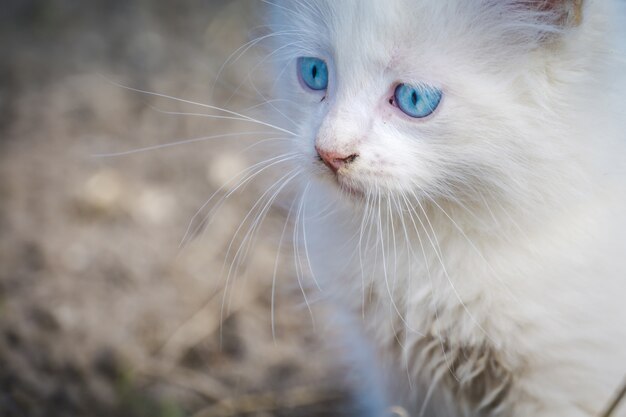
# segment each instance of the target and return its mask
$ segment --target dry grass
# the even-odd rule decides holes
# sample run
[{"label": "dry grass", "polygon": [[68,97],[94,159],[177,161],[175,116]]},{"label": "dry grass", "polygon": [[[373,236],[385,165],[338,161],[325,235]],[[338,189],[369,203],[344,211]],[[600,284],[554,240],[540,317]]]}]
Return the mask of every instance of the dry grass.
[{"label": "dry grass", "polygon": [[[248,143],[246,137],[202,142],[114,158],[92,158],[91,154],[145,147],[183,139],[244,130],[249,126],[200,118],[166,115],[156,110],[187,111],[199,109],[120,88],[109,81],[207,103],[227,103],[234,109],[249,105],[245,89],[229,99],[249,69],[253,54],[226,68],[213,94],[213,78],[229,53],[246,41],[247,29],[255,25],[250,2],[218,1],[95,1],[86,3],[57,0],[44,2],[11,0],[3,6],[0,41],[4,56],[0,68],[0,416],[278,416],[351,415],[348,390],[341,381],[345,369],[330,360],[327,335],[313,328],[288,270],[279,277],[275,338],[270,331],[270,294],[276,242],[271,233],[264,233],[238,270],[224,304],[224,278],[219,274],[232,236],[259,193],[252,186],[226,200],[215,221],[181,251],[178,246],[190,219],[212,193],[250,161],[237,150]],[[281,229],[285,216],[277,210],[269,212],[266,230]]]}]

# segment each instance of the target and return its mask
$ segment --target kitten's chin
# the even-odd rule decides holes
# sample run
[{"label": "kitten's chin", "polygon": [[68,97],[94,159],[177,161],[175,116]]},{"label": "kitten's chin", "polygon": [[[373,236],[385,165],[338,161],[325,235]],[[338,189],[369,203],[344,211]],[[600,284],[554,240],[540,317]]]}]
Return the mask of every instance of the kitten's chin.
[{"label": "kitten's chin", "polygon": [[325,173],[319,177],[319,178],[324,185],[349,198],[358,200],[365,199],[366,195],[368,194],[361,184],[358,184],[351,180],[340,174],[335,174],[329,175]]},{"label": "kitten's chin", "polygon": [[371,189],[365,184],[360,181],[356,181],[353,179],[346,176],[340,174],[335,176],[335,186],[339,188],[340,192],[349,198],[357,200],[364,200],[372,195]]},{"label": "kitten's chin", "polygon": [[344,181],[338,180],[338,185],[341,191],[351,197],[361,199],[365,198],[365,192],[361,189],[351,184],[349,184]]},{"label": "kitten's chin", "polygon": [[327,171],[320,177],[323,183],[339,192],[348,198],[358,200],[364,200],[374,198],[379,194],[386,195],[392,194],[397,192],[404,193],[403,189],[395,182],[377,182],[375,183],[356,179],[352,176],[340,172],[329,175]]}]

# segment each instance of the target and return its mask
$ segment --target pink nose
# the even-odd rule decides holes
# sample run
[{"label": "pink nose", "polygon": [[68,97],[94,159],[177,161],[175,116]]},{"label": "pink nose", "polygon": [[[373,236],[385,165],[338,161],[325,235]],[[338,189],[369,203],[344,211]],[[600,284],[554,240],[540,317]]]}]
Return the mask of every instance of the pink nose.
[{"label": "pink nose", "polygon": [[341,168],[350,164],[356,160],[359,155],[355,153],[349,154],[327,151],[317,146],[315,148],[319,156],[326,166],[327,166],[335,173]]}]

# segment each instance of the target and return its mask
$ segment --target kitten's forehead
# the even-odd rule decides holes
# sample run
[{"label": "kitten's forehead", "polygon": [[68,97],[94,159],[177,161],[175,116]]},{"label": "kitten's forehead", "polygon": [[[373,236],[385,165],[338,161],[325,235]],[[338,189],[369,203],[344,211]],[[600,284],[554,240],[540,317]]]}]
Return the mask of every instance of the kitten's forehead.
[{"label": "kitten's forehead", "polygon": [[454,17],[441,18],[455,1],[451,0],[364,0],[354,1],[316,0],[305,4],[298,2],[284,2],[283,21],[288,21],[299,33],[300,39],[295,47],[299,55],[312,55],[330,58],[336,71],[356,77],[360,75],[383,74],[387,69],[395,72],[397,77],[410,79],[422,77],[422,72],[434,71],[436,67],[441,68],[441,61],[446,61],[441,52],[451,47],[449,36],[442,36],[450,25],[455,26]]},{"label": "kitten's forehead", "polygon": [[300,56],[309,54],[337,59],[336,66],[338,71],[360,69],[376,71],[390,67],[406,78],[420,77],[422,72],[441,73],[443,67],[448,71],[472,65],[477,73],[516,68],[526,52],[537,47],[552,29],[540,10],[531,6],[536,3],[516,0],[395,0],[313,0],[305,2],[294,0],[277,2],[275,23],[278,29],[291,30],[284,39],[289,42]]},{"label": "kitten's forehead", "polygon": [[317,16],[311,15],[307,22],[314,25],[315,33],[324,34],[327,49],[332,48],[337,55],[347,54],[354,57],[359,56],[384,64],[391,60],[400,44],[409,39],[414,39],[416,34],[406,16],[412,12],[407,7],[407,0],[370,0],[350,1],[316,0],[316,6]]},{"label": "kitten's forehead", "polygon": [[423,58],[430,47],[426,26],[417,15],[419,10],[424,20],[428,13],[420,2],[405,0],[367,0],[351,1],[318,0],[299,7],[292,3],[291,21],[300,32],[303,40],[303,51],[297,51],[301,55],[309,54],[326,57],[333,60],[334,70],[344,75],[351,74],[349,78],[343,77],[344,81],[360,82],[357,78],[374,74],[382,74],[388,69],[411,72],[415,69],[415,56]]}]

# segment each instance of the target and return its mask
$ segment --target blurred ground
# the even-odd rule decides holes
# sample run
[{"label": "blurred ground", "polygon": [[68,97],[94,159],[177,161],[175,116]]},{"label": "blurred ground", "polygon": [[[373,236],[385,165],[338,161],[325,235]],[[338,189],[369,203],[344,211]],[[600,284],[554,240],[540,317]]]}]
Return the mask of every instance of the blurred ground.
[{"label": "blurred ground", "polygon": [[[255,103],[255,94],[238,86],[252,69],[255,51],[224,68],[217,85],[214,78],[229,55],[248,40],[250,28],[256,26],[253,1],[163,0],[3,0],[0,10],[0,300],[0,416],[279,416],[350,415],[348,390],[340,383],[346,370],[330,360],[325,336],[313,326],[289,272],[280,270],[276,300],[276,334],[271,333],[270,297],[277,239],[270,233],[263,233],[229,282],[231,289],[225,293],[223,267],[229,245],[242,219],[260,195],[252,186],[227,198],[215,221],[181,250],[179,246],[190,220],[213,192],[251,163],[241,152],[253,135],[218,139],[115,157],[95,158],[93,153],[114,152],[217,134],[260,130],[249,124],[162,113],[166,111],[204,112],[200,108],[130,91],[115,83],[207,103],[218,103],[239,110]],[[268,230],[281,230],[285,215],[272,209],[266,222]],[[218,200],[233,187],[218,191]],[[203,218],[213,206],[209,205],[198,218]]]}]

